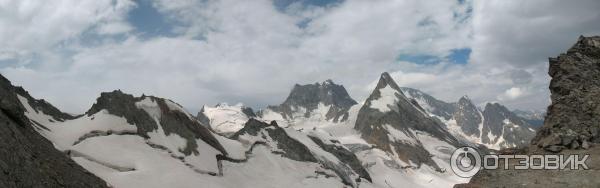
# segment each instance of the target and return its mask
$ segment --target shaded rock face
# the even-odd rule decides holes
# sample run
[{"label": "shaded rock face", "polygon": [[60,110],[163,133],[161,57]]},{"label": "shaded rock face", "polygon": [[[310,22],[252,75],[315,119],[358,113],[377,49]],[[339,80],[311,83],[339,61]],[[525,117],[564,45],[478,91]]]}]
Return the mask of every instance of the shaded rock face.
[{"label": "shaded rock face", "polygon": [[550,58],[549,74],[552,78],[549,89],[550,89],[552,104],[548,107],[544,125],[532,141],[532,143],[540,147],[547,148],[554,146],[561,148],[568,148],[576,145],[580,146],[585,142],[589,142],[600,143],[600,37],[597,36],[593,37],[580,37],[576,43],[566,53],[554,58]]},{"label": "shaded rock face", "polygon": [[[117,90],[115,91],[102,93],[95,104],[85,114],[90,116],[104,109],[108,111],[109,113],[126,119],[128,123],[136,126],[139,135],[145,138],[149,138],[148,133],[157,130],[160,124],[166,135],[172,134],[176,134],[187,140],[187,144],[182,152],[186,155],[197,154],[202,151],[197,151],[197,146],[196,139],[200,139],[221,152],[226,155],[226,151],[206,126],[201,125],[197,120],[189,116],[184,111],[171,109],[173,105],[178,105],[169,100],[151,96],[147,96],[135,97]],[[158,105],[156,117],[153,117],[143,109],[139,107],[136,103],[143,102],[143,100],[147,100]]]},{"label": "shaded rock face", "polygon": [[[279,127],[275,121],[273,121],[269,124],[263,122],[252,118],[246,123],[242,129],[230,137],[234,139],[238,140],[241,135],[248,134],[253,136],[257,136],[264,137],[268,136],[274,140],[277,144],[277,148],[283,150],[282,156],[290,159],[298,161],[313,162],[317,162],[317,159],[313,156],[308,148],[300,142],[292,138],[287,134],[283,128]],[[259,135],[262,131],[266,131],[268,135]]]},{"label": "shaded rock face", "polygon": [[[522,118],[516,115],[503,106],[497,103],[487,103],[483,112],[484,120],[482,132],[482,143],[498,143],[499,139],[503,139],[502,146],[513,147],[519,147],[527,145],[535,133],[533,127]],[[493,138],[487,135],[491,135]]]},{"label": "shaded rock face", "polygon": [[[440,170],[438,165],[432,160],[431,155],[423,146],[417,137],[417,131],[423,132],[448,143],[455,146],[460,145],[456,139],[445,129],[441,126],[445,126],[439,120],[429,117],[420,107],[405,96],[395,82],[388,73],[383,73],[375,89],[365,102],[364,106],[360,109],[355,126],[355,129],[361,133],[361,137],[371,144],[385,151],[398,154],[400,159],[408,163],[409,161],[419,166],[424,164]],[[404,138],[403,140],[394,139],[394,135]]]},{"label": "shaded rock face", "polygon": [[432,96],[425,93],[419,90],[405,87],[401,87],[402,92],[409,98],[414,99],[419,103],[419,106],[423,107],[427,111],[432,114],[441,117],[445,119],[451,119],[456,110],[456,103],[448,103],[437,99]]},{"label": "shaded rock face", "polygon": [[[356,172],[360,177],[372,182],[372,180],[369,174],[366,169],[362,166],[362,164],[354,154],[349,150],[343,147],[333,144],[325,144],[323,141],[316,137],[309,136],[309,138],[323,149],[337,157],[341,162],[350,166],[354,172]],[[344,176],[348,176],[350,175],[346,175]]]},{"label": "shaded rock face", "polygon": [[196,116],[196,120],[197,118],[198,120],[201,124],[207,126],[210,130],[210,119],[206,116],[204,112],[205,112],[205,106],[203,106]]},{"label": "shaded rock face", "polygon": [[[53,148],[53,144],[37,133],[32,126],[34,126],[24,114],[25,110],[17,98],[17,93],[22,96],[28,98],[33,98],[21,88],[14,87],[7,79],[0,75],[0,187],[5,187],[10,188],[15,187],[107,187],[106,183],[79,166],[66,155]],[[37,110],[41,110],[54,116],[64,119],[72,118],[72,117],[59,111],[46,102],[36,100],[32,102]]]},{"label": "shaded rock face", "polygon": [[255,114],[253,109],[249,107],[244,107],[246,106],[242,107],[242,111],[246,116],[250,118],[254,118],[258,116]]},{"label": "shaded rock face", "polygon": [[464,134],[470,136],[475,136],[480,137],[481,133],[479,129],[481,124],[483,120],[480,112],[477,108],[471,101],[468,97],[465,96],[460,98],[456,106],[458,108],[453,115],[455,119],[457,124],[461,129]]},{"label": "shaded rock face", "polygon": [[327,120],[331,120],[335,122],[338,122],[347,120],[349,115],[348,111],[350,107],[358,103],[350,97],[346,90],[342,85],[338,85],[329,80],[319,83],[304,85],[300,85],[296,84],[287,98],[280,106],[269,106],[268,108],[276,112],[280,112],[285,119],[293,119],[294,114],[300,112],[301,108],[305,109],[304,113],[304,117],[308,118],[312,112],[318,108],[320,103],[326,106],[331,106],[325,116]]}]

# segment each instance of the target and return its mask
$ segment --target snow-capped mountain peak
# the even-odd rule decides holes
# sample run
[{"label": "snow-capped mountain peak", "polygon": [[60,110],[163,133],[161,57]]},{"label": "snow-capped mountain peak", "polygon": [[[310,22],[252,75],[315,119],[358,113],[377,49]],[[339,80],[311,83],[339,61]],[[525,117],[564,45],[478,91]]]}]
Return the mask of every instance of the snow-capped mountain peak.
[{"label": "snow-capped mountain peak", "polygon": [[422,136],[425,135],[441,143],[445,143],[446,147],[450,147],[459,145],[458,141],[442,127],[443,125],[428,115],[424,111],[414,99],[408,99],[388,73],[383,73],[381,76],[377,85],[372,93],[367,99],[359,112],[355,127],[366,141],[398,157],[404,162],[406,167],[418,167],[425,165],[442,172],[441,164],[436,163],[430,154],[438,151],[427,150],[423,143]]}]

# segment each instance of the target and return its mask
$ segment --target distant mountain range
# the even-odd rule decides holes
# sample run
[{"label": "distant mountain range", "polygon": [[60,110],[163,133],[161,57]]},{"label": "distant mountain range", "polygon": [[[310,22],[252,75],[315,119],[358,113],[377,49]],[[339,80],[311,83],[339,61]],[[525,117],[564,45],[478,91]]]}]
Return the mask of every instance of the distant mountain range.
[{"label": "distant mountain range", "polygon": [[[34,99],[24,89],[13,86],[3,77],[1,96],[2,117],[8,121],[1,152],[10,148],[18,152],[2,152],[0,157],[9,161],[8,166],[21,169],[18,174],[9,174],[9,180],[0,178],[0,182],[11,188],[38,184],[27,184],[17,179],[38,178],[45,185],[65,184],[87,187],[242,187],[250,185],[257,187],[412,187],[447,186],[468,181],[453,174],[449,169],[449,157],[457,147],[466,145],[492,149],[518,147],[528,143],[537,128],[530,124],[519,111],[519,116],[498,103],[488,103],[483,110],[478,109],[467,96],[452,103],[444,102],[416,89],[399,87],[388,73],[383,73],[369,97],[361,104],[352,99],[344,87],[329,80],[319,83],[294,86],[287,99],[281,103],[256,112],[242,104],[230,105],[222,103],[212,107],[205,105],[195,117],[186,111],[182,106],[171,100],[152,96],[134,96],[118,91],[101,93],[96,102],[85,114],[74,116],[64,113],[43,100]],[[32,165],[19,166],[26,161],[15,161],[18,157],[27,156]],[[14,147],[28,139],[26,148]],[[55,162],[51,163],[41,158],[42,152],[50,159]],[[41,177],[55,177],[61,180],[45,179]],[[19,131],[26,137],[16,135]]]}]

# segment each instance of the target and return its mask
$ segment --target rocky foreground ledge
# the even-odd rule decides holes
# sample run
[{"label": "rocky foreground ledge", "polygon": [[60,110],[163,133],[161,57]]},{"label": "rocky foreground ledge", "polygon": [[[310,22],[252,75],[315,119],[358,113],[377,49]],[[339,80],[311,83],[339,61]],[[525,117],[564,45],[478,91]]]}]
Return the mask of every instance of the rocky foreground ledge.
[{"label": "rocky foreground ledge", "polygon": [[[533,139],[530,145],[524,149],[511,152],[510,154],[562,154],[567,155],[571,154],[590,155],[587,165],[590,169],[584,170],[483,170],[476,174],[468,184],[460,184],[453,186],[457,188],[478,187],[594,187],[600,186],[600,161],[597,157],[600,157],[600,36],[588,37],[581,36],[576,43],[566,53],[554,58],[550,58],[549,74],[552,78],[550,86],[552,104],[548,108],[547,114],[544,125]],[[509,166],[516,165],[510,162]]]}]

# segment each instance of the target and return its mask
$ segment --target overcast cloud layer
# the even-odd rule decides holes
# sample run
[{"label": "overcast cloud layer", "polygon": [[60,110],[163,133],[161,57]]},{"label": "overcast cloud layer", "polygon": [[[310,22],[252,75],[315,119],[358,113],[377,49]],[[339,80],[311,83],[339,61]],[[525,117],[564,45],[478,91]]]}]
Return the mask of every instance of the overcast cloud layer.
[{"label": "overcast cloud layer", "polygon": [[[389,71],[400,85],[420,89],[446,101],[455,101],[465,94],[479,104],[489,101],[497,101],[512,108],[541,110],[549,104],[547,58],[563,52],[574,43],[579,35],[600,35],[600,0],[563,1],[558,0],[520,1],[493,0],[479,1],[363,0],[328,1],[208,0],[143,0],[139,1],[115,0],[65,0],[49,1],[27,0],[0,0],[0,72],[18,85],[22,85],[36,97],[46,99],[67,112],[80,113],[88,109],[102,91],[122,90],[136,95],[147,94],[173,99],[194,112],[204,104],[213,105],[219,102],[242,103],[254,107],[262,107],[283,102],[294,83],[306,84],[331,79],[346,86],[353,98],[363,100],[371,91],[380,73]],[[469,56],[463,64],[454,55],[459,51]]]}]

